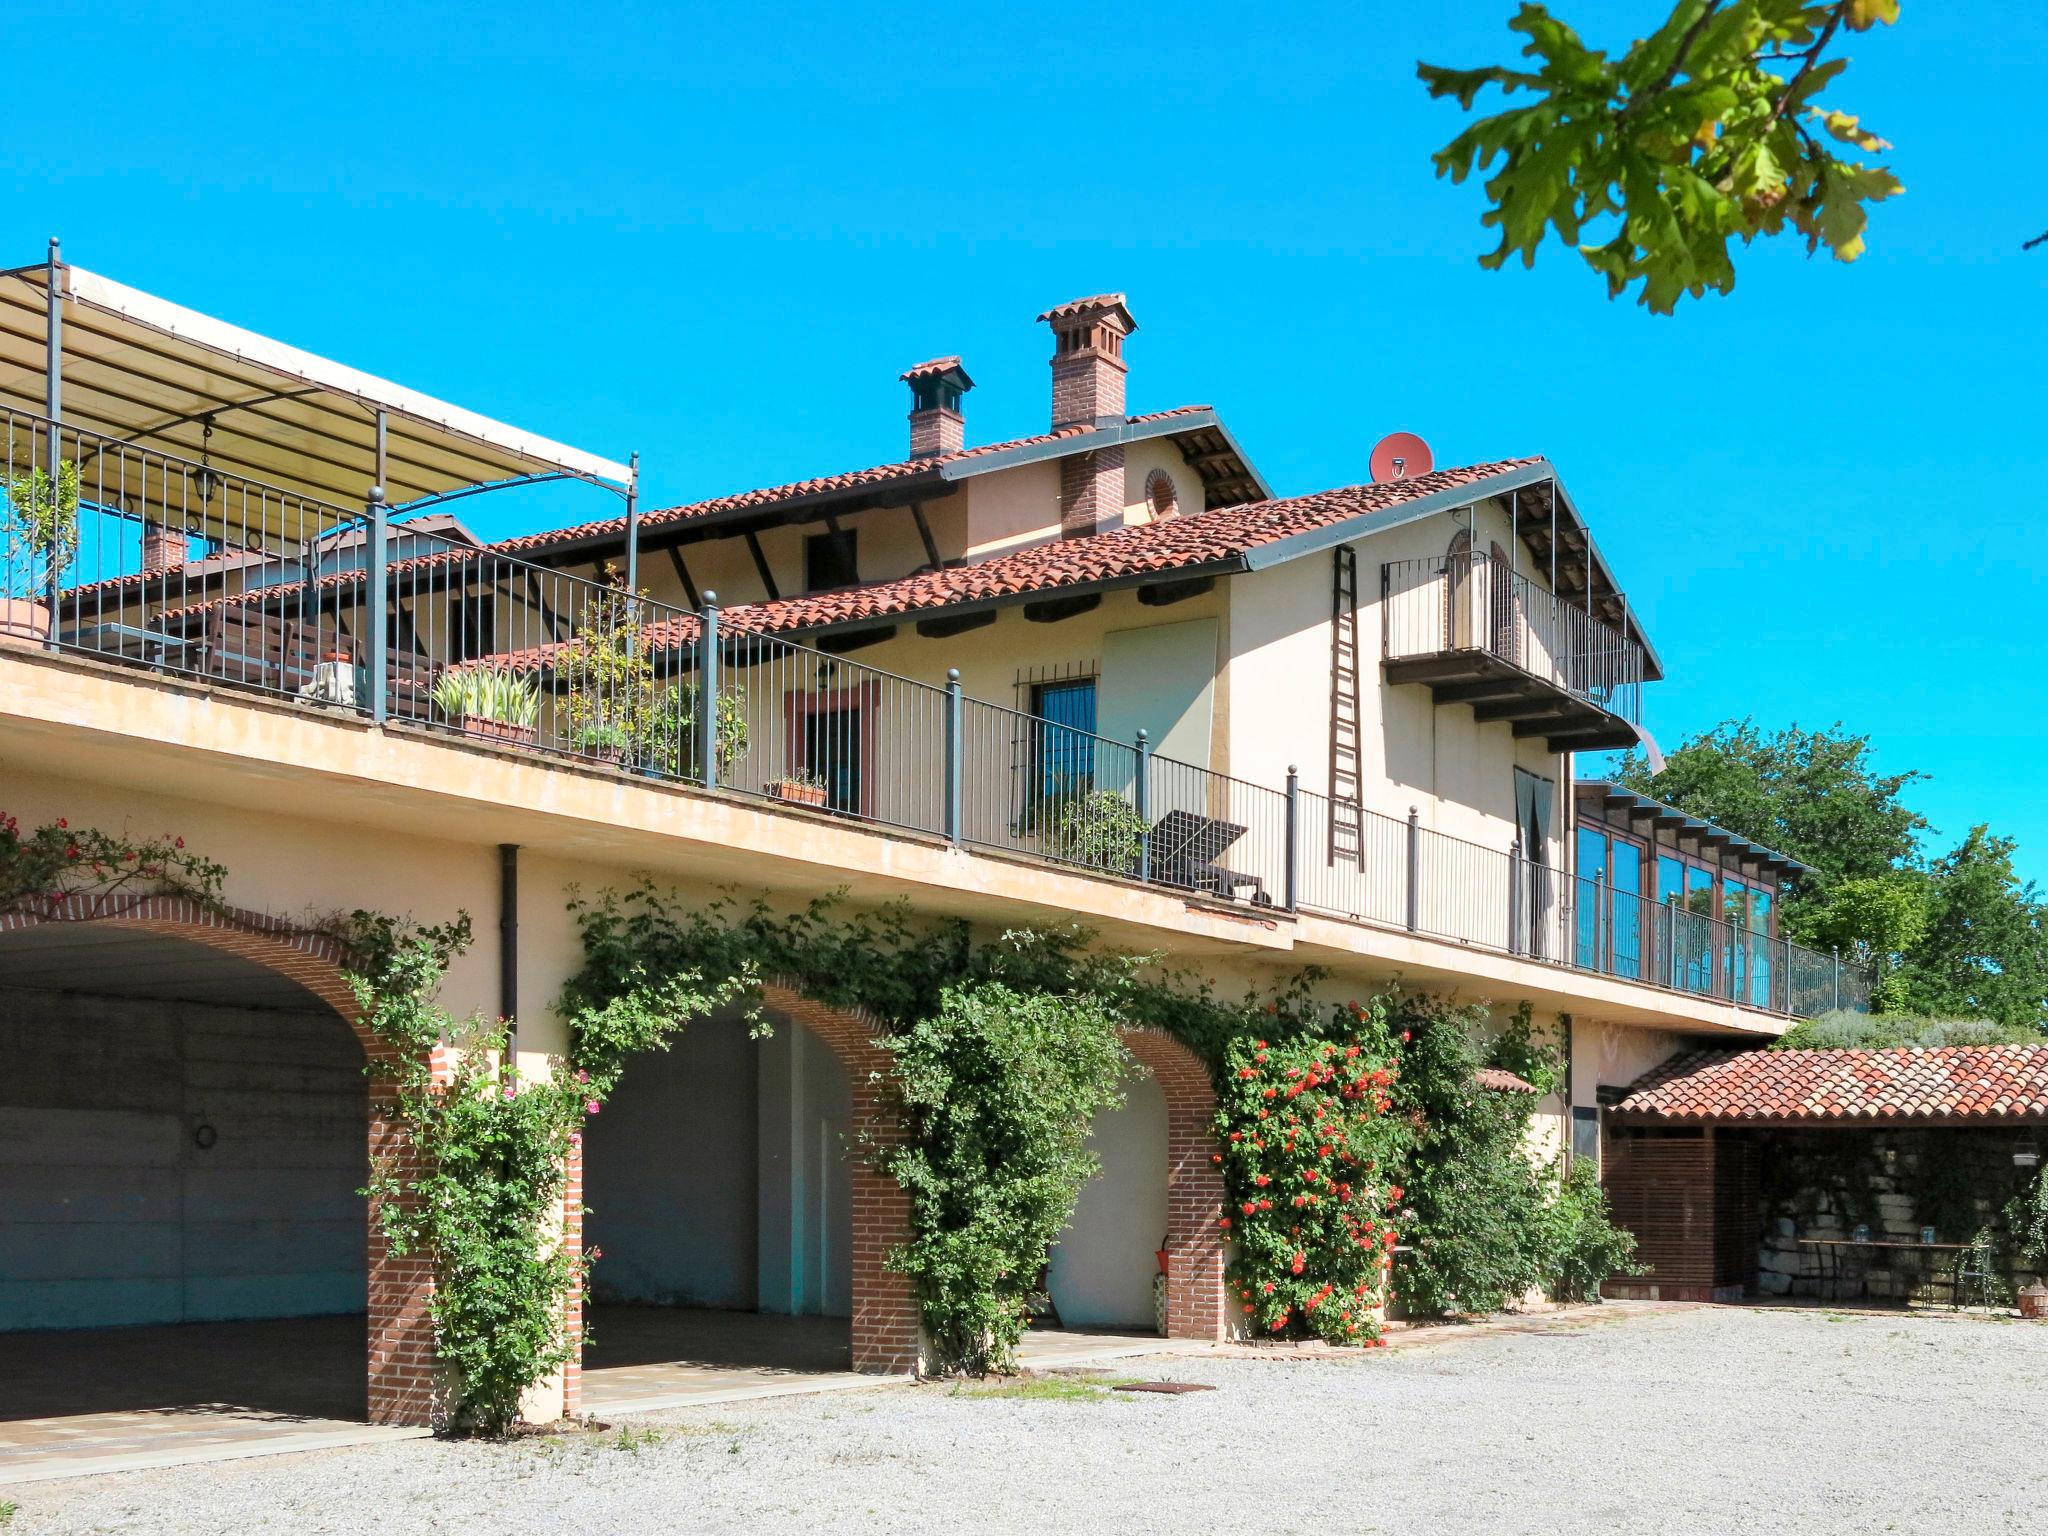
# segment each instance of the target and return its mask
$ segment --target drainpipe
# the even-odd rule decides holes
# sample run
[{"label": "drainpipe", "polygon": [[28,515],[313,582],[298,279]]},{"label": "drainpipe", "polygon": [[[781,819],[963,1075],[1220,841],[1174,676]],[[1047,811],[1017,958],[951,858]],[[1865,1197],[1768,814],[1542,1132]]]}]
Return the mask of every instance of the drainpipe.
[{"label": "drainpipe", "polygon": [[500,988],[499,1013],[506,1022],[506,1057],[508,1064],[516,1064],[518,1004],[518,844],[500,844],[499,984]]}]

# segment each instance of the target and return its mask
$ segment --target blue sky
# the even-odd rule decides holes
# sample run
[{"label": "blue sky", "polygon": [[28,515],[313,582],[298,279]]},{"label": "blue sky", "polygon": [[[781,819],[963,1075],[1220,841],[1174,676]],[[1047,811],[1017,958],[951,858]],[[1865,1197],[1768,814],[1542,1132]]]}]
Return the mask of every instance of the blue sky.
[{"label": "blue sky", "polygon": [[[1049,345],[1035,313],[1077,293],[1123,289],[1143,328],[1130,347],[1132,409],[1212,402],[1283,494],[1365,479],[1369,444],[1394,428],[1424,433],[1444,464],[1541,451],[1558,463],[1668,663],[1649,718],[1666,745],[1724,718],[1847,724],[1874,736],[1880,765],[1931,772],[1912,799],[1950,842],[1979,819],[2020,838],[2025,871],[2048,884],[2048,680],[2043,643],[2048,252],[2017,249],[2048,222],[2032,122],[2048,9],[1908,0],[1900,27],[1857,39],[1836,102],[1891,139],[1907,195],[1876,211],[1867,256],[1850,268],[1782,246],[1747,253],[1737,294],[1653,319],[1554,248],[1535,272],[1482,273],[1479,192],[1434,180],[1428,158],[1460,123],[1413,80],[1417,57],[1455,65],[1507,59],[1509,0],[1438,6],[1242,7],[598,7],[580,16],[512,3],[463,10],[99,5],[22,34],[51,64],[11,69],[1,170],[11,264],[35,260],[52,232],[82,266],[605,454],[640,450],[655,500],[688,499],[896,458],[904,438],[901,367],[958,350],[980,386],[967,402],[970,441],[1043,429]],[[1558,0],[1591,41],[1620,46],[1655,23],[1658,1]],[[534,521],[546,508],[468,503],[486,532]],[[563,515],[603,515],[586,492]]]}]

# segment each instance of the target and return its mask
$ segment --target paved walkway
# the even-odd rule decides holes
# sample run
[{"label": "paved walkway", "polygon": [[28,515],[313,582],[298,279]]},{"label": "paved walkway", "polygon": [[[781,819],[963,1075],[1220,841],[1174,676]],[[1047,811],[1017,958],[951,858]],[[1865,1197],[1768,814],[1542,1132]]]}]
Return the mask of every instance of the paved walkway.
[{"label": "paved walkway", "polygon": [[[355,1316],[258,1322],[0,1334],[0,1485],[416,1438],[427,1432],[364,1423],[364,1319]],[[668,1409],[879,1386],[904,1378],[852,1373],[847,1320],[677,1309],[597,1308],[585,1373],[585,1412],[601,1419]],[[1061,1366],[1181,1348],[1152,1336],[1061,1331],[1028,1335],[1024,1357],[1033,1366]]]},{"label": "paved walkway", "polygon": [[365,1324],[360,1315],[276,1321],[0,1334],[0,1484],[404,1438],[418,1432],[376,1427],[363,1423]]}]

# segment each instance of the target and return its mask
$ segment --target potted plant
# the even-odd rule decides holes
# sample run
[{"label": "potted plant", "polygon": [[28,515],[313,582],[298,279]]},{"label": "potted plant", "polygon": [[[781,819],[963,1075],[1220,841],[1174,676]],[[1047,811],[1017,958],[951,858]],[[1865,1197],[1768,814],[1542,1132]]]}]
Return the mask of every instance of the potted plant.
[{"label": "potted plant", "polygon": [[433,688],[433,700],[447,718],[456,722],[464,733],[517,745],[531,746],[537,743],[538,689],[533,680],[507,669],[490,666],[477,666],[443,673]]},{"label": "potted plant", "polygon": [[790,803],[822,808],[828,802],[829,786],[823,776],[807,768],[799,768],[769,782],[766,787],[770,797]]},{"label": "potted plant", "polygon": [[5,508],[0,513],[0,638],[43,640],[49,633],[48,592],[76,551],[78,536],[79,478],[77,464],[60,460],[54,484],[45,469],[33,466],[25,473],[8,475],[4,482]]},{"label": "potted plant", "polygon": [[[656,776],[700,778],[699,686],[696,681],[673,682],[662,677],[657,658],[673,662],[678,654],[674,641],[656,641],[639,615],[645,601],[618,585],[616,571],[608,568],[608,584],[588,600],[578,629],[556,663],[556,678],[565,691],[562,707],[563,734],[576,751]],[[743,689],[720,689],[716,707],[715,750],[721,774],[747,750],[748,728]]]}]

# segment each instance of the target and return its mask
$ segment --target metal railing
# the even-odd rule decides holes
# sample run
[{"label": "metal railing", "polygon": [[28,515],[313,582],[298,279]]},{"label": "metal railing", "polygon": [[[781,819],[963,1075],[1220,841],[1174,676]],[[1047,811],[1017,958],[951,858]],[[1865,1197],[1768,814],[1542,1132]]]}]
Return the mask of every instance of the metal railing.
[{"label": "metal railing", "polygon": [[1459,653],[1491,658],[1631,722],[1638,722],[1646,664],[1642,647],[1612,626],[1483,553],[1389,562],[1382,567],[1383,655],[1389,661],[1416,660]]},{"label": "metal railing", "polygon": [[1262,786],[1155,752],[1144,736],[1123,742],[963,695],[957,674],[931,685],[724,620],[713,602],[694,612],[389,519],[379,505],[352,513],[34,418],[7,415],[1,572],[12,638],[363,715],[451,732],[649,778],[687,783],[1167,888],[1195,898],[1315,912],[1792,1015],[1868,1004],[1861,968],[1678,906],[1664,906],[1502,851],[1299,788]]}]

